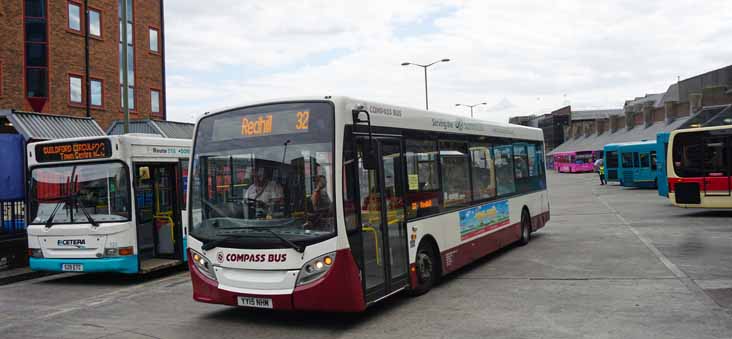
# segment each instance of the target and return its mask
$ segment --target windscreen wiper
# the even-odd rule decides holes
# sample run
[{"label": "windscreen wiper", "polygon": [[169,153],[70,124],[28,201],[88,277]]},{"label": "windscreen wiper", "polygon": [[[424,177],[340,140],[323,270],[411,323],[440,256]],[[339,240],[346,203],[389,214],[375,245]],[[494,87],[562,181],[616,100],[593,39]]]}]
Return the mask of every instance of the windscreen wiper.
[{"label": "windscreen wiper", "polygon": [[[85,210],[84,206],[81,206],[81,210],[87,219],[90,224],[98,228],[99,224],[99,223],[91,217],[91,215]],[[73,200],[75,205],[77,205],[75,207],[79,208],[78,205],[79,194],[71,196]]]},{"label": "windscreen wiper", "polygon": [[228,235],[223,238],[215,239],[204,241],[203,242],[201,249],[205,251],[215,248],[229,240],[239,238],[245,238],[250,237],[250,235],[244,234],[230,234],[232,235]]},{"label": "windscreen wiper", "polygon": [[269,228],[263,227],[259,227],[256,229],[260,230],[260,229],[268,232],[295,250],[300,253],[304,253],[305,247],[306,246],[299,245],[283,237],[275,232]]},{"label": "windscreen wiper", "polygon": [[49,216],[44,225],[47,228],[49,228],[53,226],[53,220],[63,201],[59,201],[55,206],[52,212]]}]

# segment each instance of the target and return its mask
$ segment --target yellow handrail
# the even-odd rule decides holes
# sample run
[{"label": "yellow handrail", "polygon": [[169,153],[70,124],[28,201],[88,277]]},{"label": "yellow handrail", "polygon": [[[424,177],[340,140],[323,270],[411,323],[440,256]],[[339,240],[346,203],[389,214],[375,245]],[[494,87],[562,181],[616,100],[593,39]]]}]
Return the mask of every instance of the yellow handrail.
[{"label": "yellow handrail", "polygon": [[381,266],[380,260],[379,249],[378,234],[375,228],[368,226],[362,226],[362,231],[365,232],[373,232],[375,244],[376,258],[377,265]]},{"label": "yellow handrail", "polygon": [[174,222],[171,216],[169,215],[164,214],[161,214],[153,216],[153,219],[161,219],[169,222],[169,223],[171,227],[171,240],[174,244],[175,243],[174,232]]}]

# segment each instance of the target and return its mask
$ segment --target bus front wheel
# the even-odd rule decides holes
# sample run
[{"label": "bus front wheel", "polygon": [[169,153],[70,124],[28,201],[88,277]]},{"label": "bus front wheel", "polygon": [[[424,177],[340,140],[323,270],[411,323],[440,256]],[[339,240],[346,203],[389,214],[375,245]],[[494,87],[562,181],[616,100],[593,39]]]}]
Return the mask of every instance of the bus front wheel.
[{"label": "bus front wheel", "polygon": [[523,246],[529,243],[531,236],[531,220],[530,215],[527,209],[524,209],[522,213],[521,222],[521,237],[519,241],[519,245]]},{"label": "bus front wheel", "polygon": [[436,282],[439,274],[439,261],[437,258],[434,248],[428,243],[421,243],[417,252],[415,265],[416,267],[416,287],[411,290],[411,295],[416,296],[421,295],[429,291]]}]

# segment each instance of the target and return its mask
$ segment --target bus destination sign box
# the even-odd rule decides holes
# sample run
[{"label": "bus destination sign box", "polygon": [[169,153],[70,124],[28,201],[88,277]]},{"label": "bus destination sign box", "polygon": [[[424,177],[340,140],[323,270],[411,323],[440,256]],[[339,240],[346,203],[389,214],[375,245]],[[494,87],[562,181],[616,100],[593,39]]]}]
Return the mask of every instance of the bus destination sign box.
[{"label": "bus destination sign box", "polygon": [[109,139],[94,139],[94,140],[63,142],[49,144],[35,145],[36,158],[39,163],[50,162],[84,160],[101,159],[110,158],[112,154],[111,144]]}]

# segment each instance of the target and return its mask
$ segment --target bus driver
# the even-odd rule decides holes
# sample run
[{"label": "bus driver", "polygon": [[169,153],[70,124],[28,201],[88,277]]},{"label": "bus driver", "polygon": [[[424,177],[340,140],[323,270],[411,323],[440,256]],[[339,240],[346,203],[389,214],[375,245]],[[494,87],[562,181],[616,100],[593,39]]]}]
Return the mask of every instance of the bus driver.
[{"label": "bus driver", "polygon": [[[256,218],[266,218],[270,217],[275,204],[281,203],[284,197],[282,187],[277,183],[271,180],[271,178],[265,174],[265,168],[258,168],[255,173],[253,183],[248,188],[244,197],[250,202],[256,202]],[[266,209],[266,213],[259,208],[263,205]]]}]

